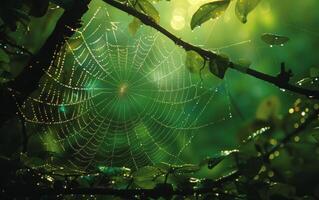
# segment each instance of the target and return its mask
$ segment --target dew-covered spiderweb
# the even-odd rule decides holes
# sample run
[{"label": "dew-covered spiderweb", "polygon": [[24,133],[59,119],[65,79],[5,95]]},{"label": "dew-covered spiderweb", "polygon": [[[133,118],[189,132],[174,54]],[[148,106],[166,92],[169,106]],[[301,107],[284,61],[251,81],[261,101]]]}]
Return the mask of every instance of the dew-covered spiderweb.
[{"label": "dew-covered spiderweb", "polygon": [[107,8],[101,7],[91,13],[87,14],[85,22],[81,29],[77,30],[74,36],[66,41],[66,45],[57,50],[50,66],[39,84],[39,90],[33,94],[20,106],[20,110],[27,122],[29,127],[36,127],[44,144],[49,143],[57,151],[62,152],[66,155],[65,160],[76,168],[87,169],[100,164],[111,166],[126,166],[134,169],[164,161],[171,163],[184,163],[183,152],[190,144],[195,135],[221,121],[228,120],[231,116],[225,83],[212,76],[208,76],[202,81],[198,74],[191,74],[185,66],[185,51],[159,33],[147,27],[142,27],[134,37],[128,33],[127,22],[114,21]]}]

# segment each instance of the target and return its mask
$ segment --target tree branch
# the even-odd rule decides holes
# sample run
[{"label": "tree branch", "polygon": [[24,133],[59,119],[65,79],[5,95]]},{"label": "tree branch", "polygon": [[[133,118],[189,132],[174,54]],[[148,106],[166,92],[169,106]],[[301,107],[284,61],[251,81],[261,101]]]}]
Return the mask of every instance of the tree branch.
[{"label": "tree branch", "polygon": [[74,34],[75,30],[81,27],[81,19],[88,9],[88,5],[91,0],[76,0],[70,9],[66,10],[65,11],[58,21],[54,30],[40,50],[33,56],[24,69],[14,80],[4,85],[4,87],[0,88],[0,126],[14,115],[18,114],[18,109],[15,101],[18,101],[19,104],[26,100],[26,99],[31,93],[37,89],[39,81],[44,74],[45,70],[49,68],[52,58],[54,55],[56,50],[64,44],[66,39],[70,37]]},{"label": "tree branch", "polygon": [[286,135],[282,140],[278,142],[278,144],[269,150],[264,156],[266,158],[268,158],[270,154],[271,154],[278,150],[291,140],[292,138],[296,136],[300,133],[308,128],[310,124],[316,120],[319,120],[319,109],[317,109],[306,119],[304,123],[301,123],[299,127],[295,129],[291,132]]},{"label": "tree branch", "polygon": [[[187,51],[191,50],[196,52],[201,55],[204,59],[211,60],[223,60],[224,58],[212,51],[206,50],[199,47],[191,44],[179,38],[158,24],[150,17],[145,14],[139,12],[135,9],[126,4],[123,4],[114,0],[103,0],[104,2],[137,18],[146,25],[151,27],[155,29],[160,32],[171,40],[177,45],[183,48]],[[304,88],[299,87],[289,84],[287,81],[283,80],[278,76],[272,76],[240,65],[229,61],[228,67],[256,78],[272,84],[280,88],[302,95],[309,97],[307,98],[319,99],[319,91],[315,90],[311,90]]]},{"label": "tree branch", "polygon": [[156,198],[161,197],[166,197],[178,195],[185,196],[204,194],[212,194],[217,196],[234,197],[238,197],[231,194],[226,194],[216,188],[220,188],[225,183],[233,181],[239,174],[236,172],[229,175],[221,178],[217,180],[212,183],[211,187],[207,187],[194,189],[173,189],[170,184],[165,184],[161,186],[168,186],[166,187],[156,187],[152,189],[118,189],[103,187],[76,188],[66,188],[62,189],[52,188],[45,188],[15,187],[11,187],[5,188],[1,191],[8,197],[40,197],[44,195],[52,196],[53,195],[103,195],[123,197],[130,198],[137,196],[141,196],[141,198],[150,197]]}]

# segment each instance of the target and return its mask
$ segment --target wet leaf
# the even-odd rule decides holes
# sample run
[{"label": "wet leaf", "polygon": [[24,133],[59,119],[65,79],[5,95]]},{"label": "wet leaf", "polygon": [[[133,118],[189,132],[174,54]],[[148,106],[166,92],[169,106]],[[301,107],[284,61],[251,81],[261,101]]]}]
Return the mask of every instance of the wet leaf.
[{"label": "wet leaf", "polygon": [[209,68],[210,72],[221,79],[223,79],[227,70],[229,66],[230,62],[228,58],[229,57],[223,56],[221,57],[219,57],[214,60],[210,60],[209,63]]},{"label": "wet leaf", "polygon": [[191,28],[192,30],[198,26],[202,25],[205,22],[211,19],[215,19],[223,15],[228,6],[229,6],[230,0],[217,0],[203,5],[196,11],[192,17],[191,22]]},{"label": "wet leaf", "polygon": [[77,180],[77,182],[80,186],[85,187],[92,187],[90,186],[94,185],[98,178],[98,176],[94,175],[83,175],[85,176],[80,176]]},{"label": "wet leaf", "polygon": [[153,166],[146,166],[139,169],[132,174],[134,183],[140,187],[143,188],[147,189],[151,189],[154,188],[157,182],[157,178],[165,174],[164,172],[157,167]]},{"label": "wet leaf", "polygon": [[135,178],[140,179],[152,179],[156,176],[164,174],[162,170],[161,171],[158,167],[152,166],[147,166],[143,167],[134,172],[133,172],[132,176]]},{"label": "wet leaf", "polygon": [[192,51],[187,51],[186,54],[186,59],[185,64],[187,69],[192,73],[199,73],[201,68],[203,67],[204,63],[204,58],[197,53],[198,52]]},{"label": "wet leaf", "polygon": [[163,162],[156,164],[156,168],[157,167],[165,173],[183,174],[188,173],[192,173],[197,171],[201,168],[198,165],[190,164],[176,165],[170,164]]},{"label": "wet leaf", "polygon": [[160,17],[159,13],[155,7],[154,7],[152,3],[147,0],[138,0],[136,5],[135,8],[139,11],[147,15],[157,23],[159,23],[160,19]]},{"label": "wet leaf", "polygon": [[128,168],[122,167],[114,167],[102,166],[98,166],[98,168],[99,172],[100,172],[107,176],[116,176],[121,175],[128,174],[132,171]]},{"label": "wet leaf", "polygon": [[128,26],[129,32],[130,32],[132,36],[134,36],[143,23],[142,23],[139,19],[135,18],[130,23]]},{"label": "wet leaf", "polygon": [[46,164],[47,163],[43,160],[37,157],[30,157],[25,154],[21,154],[20,157],[20,159],[24,165],[30,168],[35,169],[43,168]]},{"label": "wet leaf", "polygon": [[200,165],[202,166],[207,164],[207,167],[210,169],[214,168],[216,166],[227,157],[232,154],[235,153],[239,152],[239,150],[235,149],[233,150],[228,150],[220,151],[219,153],[214,155],[213,157],[209,157],[202,161]]},{"label": "wet leaf", "polygon": [[242,23],[246,23],[247,21],[247,17],[250,12],[258,5],[261,0],[237,0],[235,10],[236,15],[238,18]]},{"label": "wet leaf", "polygon": [[74,0],[51,0],[49,1],[63,8],[64,9],[70,9],[72,6],[74,2]]},{"label": "wet leaf", "polygon": [[221,162],[226,156],[220,156],[218,157],[214,157],[209,159],[207,163],[208,168],[211,169],[213,168]]},{"label": "wet leaf", "polygon": [[191,164],[184,164],[182,165],[173,165],[173,166],[175,173],[183,174],[188,173],[192,173],[197,171],[201,168],[197,165]]},{"label": "wet leaf", "polygon": [[252,63],[250,63],[252,62],[248,60],[241,58],[243,59],[239,59],[238,62],[238,64],[244,67],[249,68]]},{"label": "wet leaf", "polygon": [[268,44],[271,45],[282,45],[288,42],[289,40],[289,38],[285,36],[278,35],[270,33],[263,33],[261,37],[262,41],[263,41]]}]

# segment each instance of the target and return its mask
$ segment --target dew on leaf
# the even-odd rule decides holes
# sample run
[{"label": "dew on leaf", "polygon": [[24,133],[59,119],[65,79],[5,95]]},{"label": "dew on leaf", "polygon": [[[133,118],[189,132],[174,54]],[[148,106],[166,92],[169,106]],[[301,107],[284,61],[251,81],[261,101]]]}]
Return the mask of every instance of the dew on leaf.
[{"label": "dew on leaf", "polygon": [[276,45],[277,46],[284,46],[284,44],[286,44],[290,39],[288,37],[275,34],[271,33],[265,33],[261,35],[261,40],[267,44],[269,44],[271,48],[272,47]]}]

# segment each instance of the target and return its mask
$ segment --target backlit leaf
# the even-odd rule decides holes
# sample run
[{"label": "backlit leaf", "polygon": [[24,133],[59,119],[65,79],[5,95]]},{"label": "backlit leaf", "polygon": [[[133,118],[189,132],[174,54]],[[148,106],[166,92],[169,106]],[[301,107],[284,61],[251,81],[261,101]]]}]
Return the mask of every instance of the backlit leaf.
[{"label": "backlit leaf", "polygon": [[192,173],[197,171],[201,168],[197,165],[190,164],[176,165],[170,164],[163,162],[161,162],[156,165],[158,168],[164,172],[169,173],[177,173],[177,174]]},{"label": "backlit leaf", "polygon": [[142,23],[139,19],[135,18],[130,23],[128,26],[129,32],[132,33],[130,34],[134,36],[135,35],[137,31],[140,27],[142,24]]},{"label": "backlit leaf", "polygon": [[262,41],[263,41],[268,44],[271,45],[282,45],[288,42],[289,40],[289,38],[285,36],[282,36],[270,33],[263,33],[261,37]]},{"label": "backlit leaf", "polygon": [[154,7],[152,3],[147,0],[138,0],[136,5],[135,8],[139,11],[147,15],[153,19],[156,23],[159,23],[160,19],[160,17],[159,13],[155,7]]},{"label": "backlit leaf", "polygon": [[188,70],[192,73],[199,73],[201,68],[203,67],[204,63],[204,58],[197,53],[198,52],[192,51],[187,51],[186,54],[186,60],[185,64]]},{"label": "backlit leaf", "polygon": [[236,15],[238,18],[242,23],[246,23],[247,21],[247,17],[250,12],[258,5],[261,0],[237,0],[235,10]]},{"label": "backlit leaf", "polygon": [[37,157],[30,157],[25,154],[21,154],[20,157],[20,159],[24,165],[30,168],[36,169],[41,168],[43,168],[46,164],[47,163],[43,160]]},{"label": "backlit leaf", "polygon": [[210,60],[209,63],[209,68],[210,72],[221,79],[223,79],[227,70],[229,66],[230,62],[228,58],[223,56],[224,57],[220,57],[214,60]]},{"label": "backlit leaf", "polygon": [[225,11],[229,5],[230,1],[231,0],[217,0],[203,5],[198,9],[192,17],[191,22],[191,29],[193,29],[207,21],[211,19],[215,19],[221,16]]},{"label": "backlit leaf", "polygon": [[146,166],[139,169],[132,174],[133,176],[134,183],[140,187],[148,189],[151,189],[155,187],[157,178],[166,173],[165,171],[165,173],[158,168],[154,166]]},{"label": "backlit leaf", "polygon": [[50,0],[51,2],[63,8],[64,9],[70,9],[74,2],[74,0]]},{"label": "backlit leaf", "polygon": [[173,166],[175,170],[173,170],[177,173],[183,174],[186,173],[192,173],[197,171],[201,168],[197,165],[191,164],[185,164],[183,165],[175,165]]},{"label": "backlit leaf", "polygon": [[131,170],[129,168],[121,167],[114,167],[102,166],[98,166],[98,170],[105,175],[110,176],[114,176],[126,174],[129,174]]},{"label": "backlit leaf", "polygon": [[202,166],[207,164],[207,167],[210,169],[214,168],[216,166],[223,160],[230,155],[234,153],[236,153],[240,151],[236,149],[233,150],[228,150],[220,151],[219,153],[214,155],[214,156],[206,158],[206,159],[202,161],[200,165]]}]

